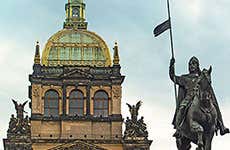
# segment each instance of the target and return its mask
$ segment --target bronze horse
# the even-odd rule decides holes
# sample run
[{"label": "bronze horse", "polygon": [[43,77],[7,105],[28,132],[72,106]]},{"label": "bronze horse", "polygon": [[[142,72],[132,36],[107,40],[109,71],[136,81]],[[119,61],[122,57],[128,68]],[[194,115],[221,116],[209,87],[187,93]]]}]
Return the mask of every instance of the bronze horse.
[{"label": "bronze horse", "polygon": [[195,94],[191,103],[188,108],[186,112],[186,116],[181,125],[181,132],[182,136],[176,139],[177,143],[177,146],[178,150],[190,150],[191,146],[191,142],[198,145],[199,146],[195,149],[198,150],[211,150],[211,145],[213,137],[217,127],[216,125],[217,123],[217,112],[213,104],[213,98],[211,92],[211,68],[210,66],[209,70],[205,69],[204,68],[200,75],[197,83],[194,89]]}]

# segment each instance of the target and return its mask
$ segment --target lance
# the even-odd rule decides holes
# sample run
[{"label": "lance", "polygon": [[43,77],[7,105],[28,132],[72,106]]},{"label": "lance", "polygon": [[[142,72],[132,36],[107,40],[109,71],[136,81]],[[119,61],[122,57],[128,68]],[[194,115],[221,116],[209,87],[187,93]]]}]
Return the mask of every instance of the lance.
[{"label": "lance", "polygon": [[[168,17],[168,18],[169,19],[159,25],[154,29],[154,33],[155,37],[156,37],[162,33],[169,29],[170,31],[170,41],[171,47],[172,59],[175,59],[174,54],[173,38],[172,31],[171,22],[170,7],[169,0],[167,0]],[[174,87],[175,95],[176,105],[178,109],[179,102],[178,101],[177,92],[176,83],[174,82]],[[175,77],[174,75],[174,80],[175,81]]]},{"label": "lance", "polygon": [[[168,18],[170,26],[169,31],[170,29],[170,37],[171,49],[172,59],[175,59],[174,52],[173,38],[172,27],[171,20],[170,7],[169,0],[167,0],[167,4],[168,14]],[[177,94],[177,90],[175,80],[175,74],[174,76],[174,90],[175,94],[176,106],[178,107],[179,104]]]}]

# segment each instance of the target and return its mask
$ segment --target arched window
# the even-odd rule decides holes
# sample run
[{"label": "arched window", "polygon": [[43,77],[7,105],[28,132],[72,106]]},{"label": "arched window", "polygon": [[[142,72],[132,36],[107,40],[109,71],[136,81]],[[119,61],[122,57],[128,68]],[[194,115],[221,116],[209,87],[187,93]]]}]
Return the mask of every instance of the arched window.
[{"label": "arched window", "polygon": [[94,116],[98,116],[107,117],[108,115],[108,106],[109,108],[108,104],[109,106],[108,94],[104,91],[99,91],[95,93],[94,98]]},{"label": "arched window", "polygon": [[76,115],[76,114],[80,116],[82,116],[84,113],[84,97],[82,92],[78,90],[75,90],[71,92],[69,98],[69,114],[72,115]]},{"label": "arched window", "polygon": [[44,102],[44,115],[47,116],[59,116],[59,97],[58,92],[57,92],[54,90],[50,90],[45,93]]}]

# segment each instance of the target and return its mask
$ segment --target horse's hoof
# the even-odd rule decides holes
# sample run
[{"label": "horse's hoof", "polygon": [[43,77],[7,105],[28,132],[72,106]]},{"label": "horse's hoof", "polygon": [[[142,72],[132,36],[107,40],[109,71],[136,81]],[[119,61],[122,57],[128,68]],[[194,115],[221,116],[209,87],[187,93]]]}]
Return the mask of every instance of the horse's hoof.
[{"label": "horse's hoof", "polygon": [[195,149],[198,150],[204,150],[204,147],[203,142],[199,142],[198,145],[199,146]]},{"label": "horse's hoof", "polygon": [[224,127],[224,128],[220,130],[220,132],[221,136],[226,135],[224,134],[230,133],[229,129]]},{"label": "horse's hoof", "polygon": [[203,141],[198,141],[197,146],[198,144],[198,147],[202,148],[204,146]]},{"label": "horse's hoof", "polygon": [[204,150],[204,148],[202,147],[197,147],[196,150]]}]

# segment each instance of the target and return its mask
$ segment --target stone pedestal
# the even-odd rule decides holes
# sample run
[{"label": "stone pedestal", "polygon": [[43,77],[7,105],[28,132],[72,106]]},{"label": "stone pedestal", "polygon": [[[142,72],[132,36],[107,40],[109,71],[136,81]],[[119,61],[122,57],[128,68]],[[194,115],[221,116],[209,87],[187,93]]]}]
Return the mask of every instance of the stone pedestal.
[{"label": "stone pedestal", "polygon": [[141,140],[135,139],[137,140],[124,140],[124,150],[150,150],[150,148],[152,141],[150,140]]},{"label": "stone pedestal", "polygon": [[30,137],[26,137],[20,136],[22,137],[17,137],[8,139],[7,137],[7,139],[3,139],[4,146],[4,150],[32,150],[32,146],[31,142]]}]

